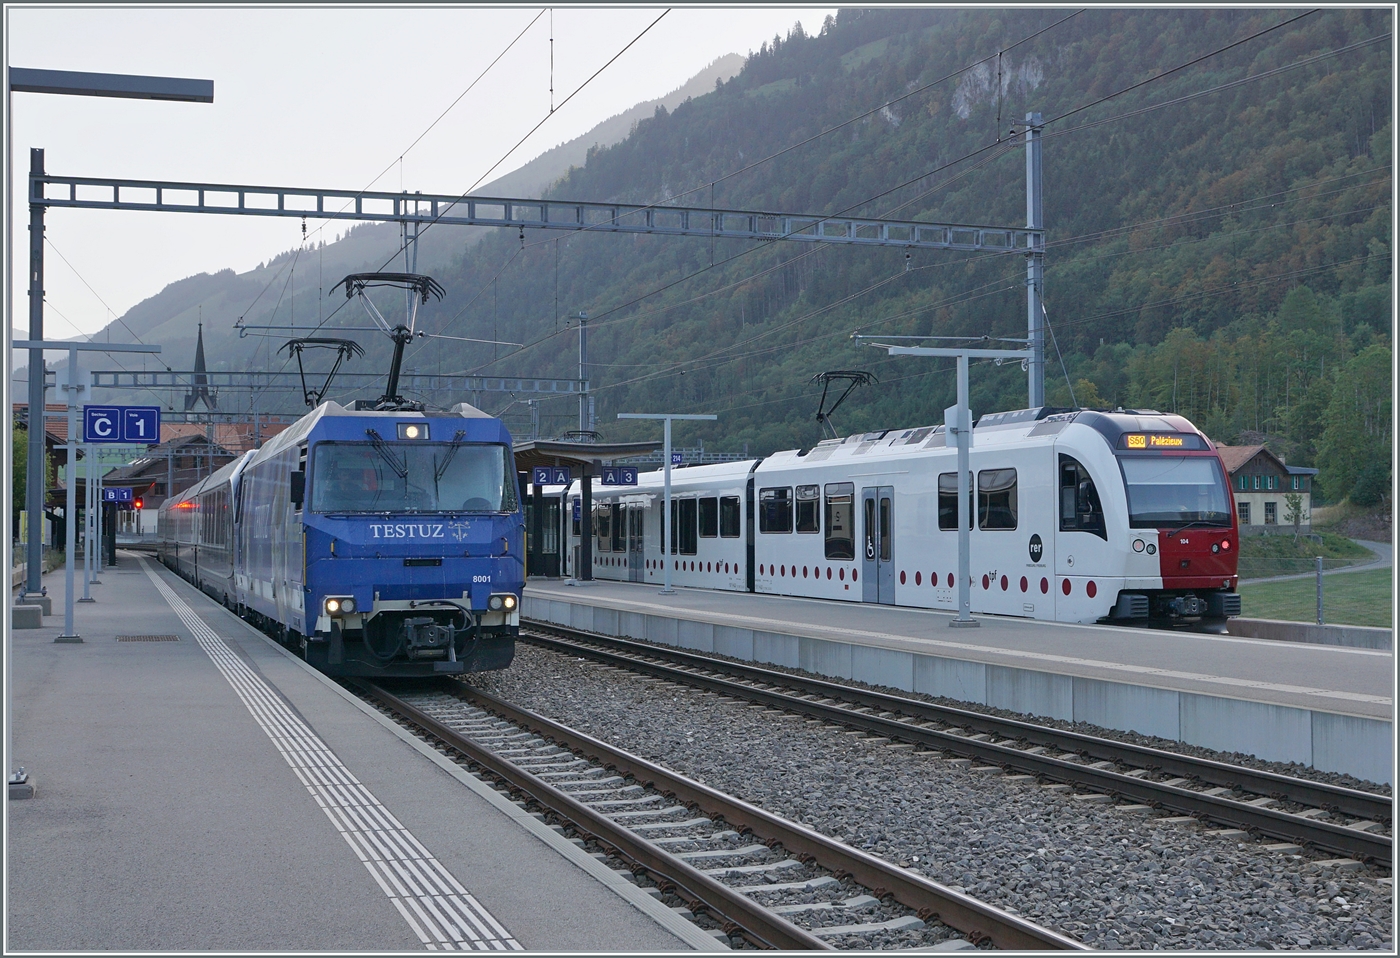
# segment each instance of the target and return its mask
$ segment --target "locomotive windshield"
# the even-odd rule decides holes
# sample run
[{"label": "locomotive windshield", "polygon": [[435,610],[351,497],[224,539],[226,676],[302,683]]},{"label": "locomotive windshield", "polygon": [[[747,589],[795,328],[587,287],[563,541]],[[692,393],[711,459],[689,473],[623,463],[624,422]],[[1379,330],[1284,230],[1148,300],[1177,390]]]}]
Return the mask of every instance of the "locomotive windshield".
[{"label": "locomotive windshield", "polygon": [[316,444],[311,479],[310,509],[319,513],[417,513],[508,512],[516,510],[513,469],[508,466],[509,454],[504,445],[475,443],[381,442]]},{"label": "locomotive windshield", "polygon": [[1137,528],[1190,523],[1227,526],[1231,524],[1231,505],[1218,461],[1212,457],[1154,457],[1121,457],[1120,461],[1126,482],[1130,526]]}]

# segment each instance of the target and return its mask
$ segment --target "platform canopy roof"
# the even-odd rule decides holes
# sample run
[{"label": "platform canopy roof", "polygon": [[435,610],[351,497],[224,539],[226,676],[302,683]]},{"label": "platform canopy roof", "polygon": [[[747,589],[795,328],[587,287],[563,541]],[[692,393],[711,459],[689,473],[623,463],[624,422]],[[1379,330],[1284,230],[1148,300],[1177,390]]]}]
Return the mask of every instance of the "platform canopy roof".
[{"label": "platform canopy roof", "polygon": [[529,472],[533,467],[552,466],[570,467],[575,470],[575,477],[583,466],[595,462],[609,462],[641,456],[661,450],[664,444],[660,441],[614,443],[559,440],[531,440],[514,444],[515,466],[518,472]]}]

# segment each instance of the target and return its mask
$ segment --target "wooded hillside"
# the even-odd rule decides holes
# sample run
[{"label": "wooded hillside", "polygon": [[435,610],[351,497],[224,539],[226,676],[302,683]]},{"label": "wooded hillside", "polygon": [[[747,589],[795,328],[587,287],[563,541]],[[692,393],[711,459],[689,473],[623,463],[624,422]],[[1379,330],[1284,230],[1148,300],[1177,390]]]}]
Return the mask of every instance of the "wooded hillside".
[{"label": "wooded hillside", "polygon": [[[1291,463],[1321,467],[1320,492],[1332,498],[1388,487],[1391,425],[1391,16],[1388,10],[1089,10],[843,10],[816,35],[773,38],[732,80],[638,124],[626,141],[591,153],[550,194],[562,198],[885,216],[981,224],[1025,224],[1024,156],[1016,136],[1030,110],[1044,117],[1045,302],[1053,337],[1045,378],[1052,403],[1152,407],[1186,414],[1221,442],[1266,441]],[[930,360],[898,359],[850,341],[850,333],[1025,336],[1024,256],[679,239],[500,231],[467,248],[453,266],[434,273],[449,295],[420,312],[420,325],[434,333],[527,343],[526,350],[429,340],[410,347],[407,368],[572,377],[578,352],[571,317],[587,309],[599,429],[608,439],[641,438],[648,427],[616,422],[619,411],[714,412],[719,423],[687,428],[680,441],[755,454],[817,442],[815,374],[828,369],[869,369],[881,383],[855,392],[835,417],[842,433],[936,423],[954,395],[949,366]],[[973,370],[974,413],[1025,406],[1025,375],[1011,364]],[[542,407],[546,435],[574,428],[574,404],[560,399]],[[530,422],[523,401],[495,402],[518,431]],[[388,341],[375,343],[362,368],[383,368]],[[345,309],[333,323],[362,323]],[[250,362],[267,369],[267,349]]]}]

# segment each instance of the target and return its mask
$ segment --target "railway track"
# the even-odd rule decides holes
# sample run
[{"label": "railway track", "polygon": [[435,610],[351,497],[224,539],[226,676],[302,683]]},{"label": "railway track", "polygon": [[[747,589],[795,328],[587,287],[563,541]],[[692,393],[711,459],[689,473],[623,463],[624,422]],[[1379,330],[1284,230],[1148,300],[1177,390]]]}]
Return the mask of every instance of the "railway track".
[{"label": "railway track", "polygon": [[698,911],[703,910],[729,934],[737,934],[758,947],[809,950],[875,947],[882,935],[898,934],[937,922],[961,933],[961,948],[983,943],[1014,950],[1088,950],[1083,944],[891,864],[455,680],[442,679],[394,692],[364,680],[346,680],[360,694],[437,744],[476,765],[539,808]]},{"label": "railway track", "polygon": [[583,656],[605,664],[927,748],[1133,803],[1143,810],[1160,809],[1335,853],[1390,869],[1392,861],[1391,797],[950,707],[682,651],[530,621],[520,639],[567,654]]}]

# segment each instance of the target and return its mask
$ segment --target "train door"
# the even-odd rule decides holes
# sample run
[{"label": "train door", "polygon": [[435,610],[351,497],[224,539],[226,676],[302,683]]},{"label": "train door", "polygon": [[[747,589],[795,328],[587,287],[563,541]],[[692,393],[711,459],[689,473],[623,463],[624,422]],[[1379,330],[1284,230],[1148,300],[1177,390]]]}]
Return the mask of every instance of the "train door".
[{"label": "train door", "polygon": [[862,494],[864,528],[863,589],[863,602],[894,605],[894,530],[893,507],[894,490],[892,486],[864,487]]},{"label": "train door", "polygon": [[629,581],[640,582],[645,581],[644,518],[647,508],[646,503],[630,503],[625,507],[627,511],[628,543],[628,563]]},{"label": "train door", "polygon": [[[1062,587],[1056,601],[1069,616],[1084,606],[1085,594],[1079,590],[1087,588],[1091,575],[1105,577],[1114,567],[1114,553],[1108,541],[1107,522],[1096,479],[1080,461],[1061,452],[1057,457],[1059,510],[1054,561],[1056,575]],[[1064,583],[1068,583],[1069,592],[1064,591]],[[1095,588],[1104,584],[1100,579]],[[1098,477],[1111,480],[1117,477]]]}]

